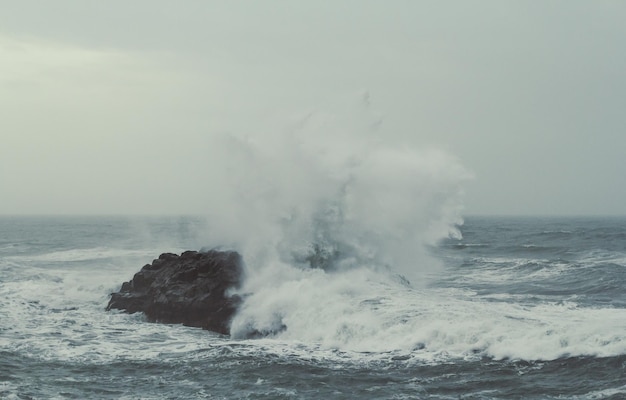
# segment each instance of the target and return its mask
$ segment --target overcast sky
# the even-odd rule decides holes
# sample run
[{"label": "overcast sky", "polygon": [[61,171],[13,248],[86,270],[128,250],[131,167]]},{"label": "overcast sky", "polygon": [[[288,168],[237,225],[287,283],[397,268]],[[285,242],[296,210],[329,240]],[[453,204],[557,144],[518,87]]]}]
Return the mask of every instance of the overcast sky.
[{"label": "overcast sky", "polygon": [[146,0],[122,1],[0,1],[0,214],[201,214],[213,189],[205,177],[212,166],[206,151],[211,135],[232,132],[253,136],[272,129],[284,129],[298,116],[313,112],[350,113],[351,100],[370,103],[370,118],[382,120],[381,133],[390,141],[440,149],[456,157],[475,177],[466,183],[465,214],[626,214],[626,1],[360,1],[178,1]]}]

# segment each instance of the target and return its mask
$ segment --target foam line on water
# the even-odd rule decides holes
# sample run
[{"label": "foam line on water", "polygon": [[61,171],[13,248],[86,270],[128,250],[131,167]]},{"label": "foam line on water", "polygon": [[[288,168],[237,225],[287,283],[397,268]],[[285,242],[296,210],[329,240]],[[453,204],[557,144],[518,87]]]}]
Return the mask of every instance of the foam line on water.
[{"label": "foam line on water", "polygon": [[5,259],[14,261],[41,262],[69,262],[95,260],[111,258],[136,257],[148,257],[153,256],[159,250],[141,250],[101,247],[93,247],[95,248],[77,249],[72,249],[52,252],[34,255],[17,255],[4,257]]}]

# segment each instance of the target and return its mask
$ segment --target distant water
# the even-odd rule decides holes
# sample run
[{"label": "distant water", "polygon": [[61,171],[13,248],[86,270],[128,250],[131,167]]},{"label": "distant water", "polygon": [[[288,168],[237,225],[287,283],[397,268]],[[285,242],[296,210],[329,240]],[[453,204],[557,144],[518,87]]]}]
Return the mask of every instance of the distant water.
[{"label": "distant water", "polygon": [[302,270],[295,266],[283,267],[282,280],[271,288],[249,285],[251,299],[232,324],[235,333],[252,326],[270,331],[279,323],[287,326],[286,331],[260,340],[233,339],[193,328],[146,323],[141,316],[104,311],[110,292],[161,253],[205,247],[202,232],[210,230],[201,219],[187,218],[33,217],[0,217],[0,398],[8,399],[464,399],[626,399],[626,218],[467,218],[461,229],[463,239],[447,239],[429,249],[432,258],[418,261],[438,263],[419,284],[410,285],[392,268],[366,268],[352,263],[350,268]]}]

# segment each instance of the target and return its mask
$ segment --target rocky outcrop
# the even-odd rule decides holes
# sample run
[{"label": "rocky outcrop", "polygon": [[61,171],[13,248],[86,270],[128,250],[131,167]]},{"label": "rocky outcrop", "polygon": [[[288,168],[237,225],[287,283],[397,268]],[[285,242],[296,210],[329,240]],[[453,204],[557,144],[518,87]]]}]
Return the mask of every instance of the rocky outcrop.
[{"label": "rocky outcrop", "polygon": [[106,310],[119,309],[130,313],[143,312],[149,321],[167,323],[181,323],[185,325],[197,327],[224,334],[229,334],[230,322],[241,301],[241,297],[228,295],[228,289],[238,287],[242,280],[242,258],[237,252],[227,252],[213,250],[205,252],[187,251],[179,255],[168,253],[162,254],[150,264],[145,265],[129,282],[124,282],[119,292],[113,293]]}]

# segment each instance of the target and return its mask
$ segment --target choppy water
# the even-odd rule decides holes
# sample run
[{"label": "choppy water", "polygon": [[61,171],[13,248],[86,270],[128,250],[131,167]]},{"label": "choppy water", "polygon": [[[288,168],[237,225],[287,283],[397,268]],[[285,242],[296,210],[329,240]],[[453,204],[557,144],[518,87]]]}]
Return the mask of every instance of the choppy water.
[{"label": "choppy water", "polygon": [[[210,229],[201,219],[190,218],[40,217],[1,217],[0,222],[0,398],[15,399],[184,399],[189,398],[244,399],[403,399],[424,398],[447,399],[626,399],[626,218],[468,218],[461,228],[463,239],[447,239],[429,250],[437,267],[427,268],[428,274],[420,284],[409,285],[390,270],[354,267],[328,272],[284,266],[278,281],[266,288],[250,283],[251,299],[233,323],[234,331],[250,326],[269,329],[283,323],[288,329],[274,337],[257,340],[231,339],[194,328],[146,323],[140,315],[104,312],[109,293],[162,252],[195,249],[208,245],[202,233]],[[268,282],[261,272],[249,278]]]}]

